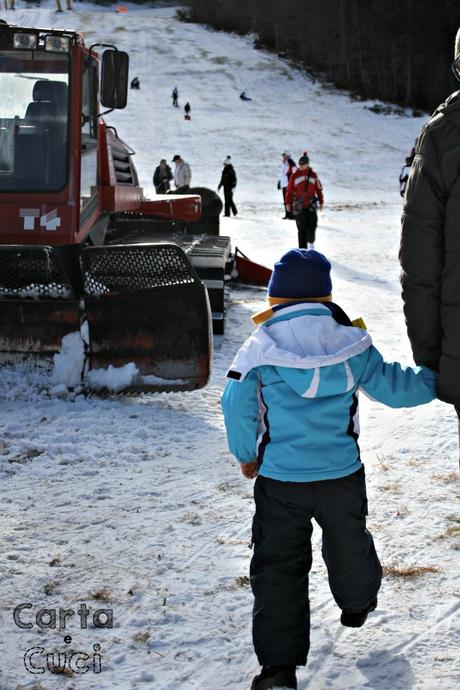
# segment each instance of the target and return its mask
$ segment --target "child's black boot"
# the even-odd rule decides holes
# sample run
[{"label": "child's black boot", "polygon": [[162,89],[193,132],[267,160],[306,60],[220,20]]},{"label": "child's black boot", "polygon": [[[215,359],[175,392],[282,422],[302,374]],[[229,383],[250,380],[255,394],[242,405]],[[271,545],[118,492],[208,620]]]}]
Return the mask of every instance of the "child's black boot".
[{"label": "child's black boot", "polygon": [[296,667],[294,666],[263,666],[261,673],[254,677],[251,687],[251,690],[274,690],[278,688],[293,690],[297,690]]},{"label": "child's black boot", "polygon": [[377,606],[377,598],[376,598],[364,609],[360,612],[354,613],[343,610],[342,612],[340,622],[341,620],[342,625],[349,627],[361,627],[365,622],[369,613],[375,610]]}]

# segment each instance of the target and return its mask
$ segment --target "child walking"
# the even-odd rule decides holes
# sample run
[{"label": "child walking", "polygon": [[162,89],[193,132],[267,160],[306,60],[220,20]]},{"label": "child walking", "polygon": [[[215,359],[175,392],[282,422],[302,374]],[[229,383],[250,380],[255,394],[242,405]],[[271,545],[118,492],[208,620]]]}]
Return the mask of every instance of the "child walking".
[{"label": "child walking", "polygon": [[252,530],[254,550],[250,568],[251,584],[254,597],[253,644],[262,670],[253,680],[251,690],[268,690],[274,688],[297,688],[296,666],[306,665],[309,646],[309,625],[308,574],[312,563],[311,540],[313,517],[322,529],[322,553],[327,569],[332,594],[341,611],[341,624],[351,627],[362,627],[369,613],[376,608],[382,572],[371,535],[366,528],[367,505],[365,475],[358,444],[358,389],[390,407],[409,407],[427,403],[435,398],[436,373],[424,367],[413,368],[385,362],[365,329],[354,326],[342,309],[333,302],[329,260],[318,252],[301,248],[288,251],[275,266],[268,288],[269,309],[253,318],[258,327],[242,346],[231,365],[222,403],[230,451],[235,455],[246,478],[257,478],[254,487],[255,511]]}]

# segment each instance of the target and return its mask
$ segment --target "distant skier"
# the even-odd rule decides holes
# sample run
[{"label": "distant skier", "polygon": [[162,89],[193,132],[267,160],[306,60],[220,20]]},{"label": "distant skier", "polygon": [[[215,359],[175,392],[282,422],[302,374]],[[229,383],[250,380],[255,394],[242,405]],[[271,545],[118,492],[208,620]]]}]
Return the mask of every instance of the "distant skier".
[{"label": "distant skier", "polygon": [[177,86],[173,88],[172,95],[172,105],[176,107],[180,106],[179,105],[178,100],[178,91]]},{"label": "distant skier", "polygon": [[399,177],[400,189],[400,193],[401,197],[404,197],[405,193],[406,186],[409,178],[411,166],[415,156],[415,147],[413,147],[410,156],[406,157],[404,166],[403,166]]},{"label": "distant skier", "polygon": [[228,217],[231,215],[230,210],[235,217],[237,214],[237,209],[233,199],[233,190],[235,189],[237,182],[237,177],[229,156],[223,162],[223,169],[218,189],[219,191],[223,186],[224,192],[224,198],[225,202],[224,207],[224,215]]},{"label": "distant skier", "polygon": [[185,106],[184,107],[185,114],[184,118],[187,120],[190,120],[191,118],[191,114],[190,116],[191,111],[191,107],[189,102],[186,102]]},{"label": "distant skier", "polygon": [[246,95],[245,91],[243,91],[240,95],[240,99],[244,101],[251,101],[252,99]]},{"label": "distant skier", "polygon": [[181,192],[188,191],[190,186],[191,178],[191,169],[189,164],[183,160],[179,154],[176,154],[172,159],[176,166],[174,173],[174,181],[176,189],[176,192]]},{"label": "distant skier", "polygon": [[161,194],[166,194],[170,189],[170,181],[174,178],[170,167],[167,163],[165,159],[161,159],[159,164],[154,172],[153,179],[153,183],[155,187],[156,193]]},{"label": "distant skier", "polygon": [[140,89],[140,82],[138,77],[136,76],[131,80],[130,87],[132,89]]}]

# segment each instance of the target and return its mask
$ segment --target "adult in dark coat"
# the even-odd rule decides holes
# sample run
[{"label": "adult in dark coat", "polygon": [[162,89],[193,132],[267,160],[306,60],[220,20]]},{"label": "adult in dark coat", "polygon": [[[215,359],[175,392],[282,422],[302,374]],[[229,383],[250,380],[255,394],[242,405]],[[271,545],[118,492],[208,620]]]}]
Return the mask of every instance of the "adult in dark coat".
[{"label": "adult in dark coat", "polygon": [[155,189],[158,194],[165,194],[169,191],[170,187],[170,181],[174,178],[170,167],[167,163],[165,159],[161,159],[159,164],[154,172],[153,181]]},{"label": "adult in dark coat", "polygon": [[237,177],[229,156],[223,162],[223,169],[218,189],[219,191],[223,186],[224,192],[224,215],[228,217],[232,210],[233,215],[237,215],[237,209],[233,200],[233,191],[237,183]]},{"label": "adult in dark coat", "polygon": [[[460,92],[456,92],[441,104],[424,127],[417,141],[415,155],[405,194],[400,251],[402,294],[408,334],[415,362],[439,371],[437,394],[440,399],[454,405],[460,413]],[[455,65],[460,76],[460,29],[455,42]]]}]

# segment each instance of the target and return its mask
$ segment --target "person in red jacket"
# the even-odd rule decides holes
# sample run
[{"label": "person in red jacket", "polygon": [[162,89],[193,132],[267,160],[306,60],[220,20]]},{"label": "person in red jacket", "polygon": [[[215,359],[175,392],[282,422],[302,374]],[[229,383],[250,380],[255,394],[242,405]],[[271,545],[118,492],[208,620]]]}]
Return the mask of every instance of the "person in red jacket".
[{"label": "person in red jacket", "polygon": [[308,154],[304,153],[299,159],[299,167],[290,177],[286,193],[286,211],[295,216],[298,232],[298,242],[299,248],[313,249],[315,240],[317,223],[317,208],[323,209],[324,200],[322,185],[315,171],[310,167]]}]

